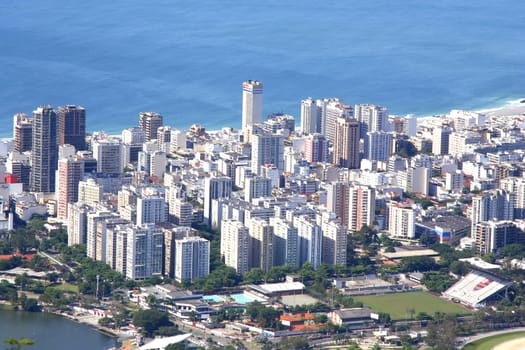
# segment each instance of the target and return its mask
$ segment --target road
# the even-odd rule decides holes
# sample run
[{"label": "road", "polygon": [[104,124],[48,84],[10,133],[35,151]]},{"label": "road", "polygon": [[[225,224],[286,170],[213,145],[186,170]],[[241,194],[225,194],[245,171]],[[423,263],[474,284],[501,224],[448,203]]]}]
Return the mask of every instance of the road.
[{"label": "road", "polygon": [[500,334],[511,333],[516,332],[525,331],[525,327],[516,327],[518,328],[513,328],[490,332],[477,334],[473,336],[469,337],[465,337],[459,338],[458,339],[461,343],[461,347],[458,348],[461,349],[466,345],[477,340],[489,337]]}]

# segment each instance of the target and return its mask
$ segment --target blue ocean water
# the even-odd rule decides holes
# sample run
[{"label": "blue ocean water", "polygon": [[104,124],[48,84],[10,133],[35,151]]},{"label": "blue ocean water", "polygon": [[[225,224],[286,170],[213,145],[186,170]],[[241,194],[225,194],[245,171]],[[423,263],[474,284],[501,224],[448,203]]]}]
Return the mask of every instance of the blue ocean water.
[{"label": "blue ocean water", "polygon": [[298,116],[300,100],[308,96],[319,98],[337,96],[349,104],[372,103],[387,106],[393,114],[413,113],[420,116],[446,112],[453,108],[477,109],[497,106],[525,95],[525,2],[513,0],[488,1],[454,0],[427,1],[413,0],[326,1],[304,0],[299,2],[274,0],[256,1],[209,0],[193,1],[90,0],[85,2],[65,0],[36,0],[14,1],[0,1],[0,136],[10,136],[12,115],[18,112],[30,113],[39,104],[80,104],[87,108],[89,130],[119,131],[123,128],[136,125],[139,111],[156,111],[164,115],[165,123],[184,129],[197,121],[209,129],[240,125],[242,80],[257,79],[264,82],[264,113],[283,112]]}]

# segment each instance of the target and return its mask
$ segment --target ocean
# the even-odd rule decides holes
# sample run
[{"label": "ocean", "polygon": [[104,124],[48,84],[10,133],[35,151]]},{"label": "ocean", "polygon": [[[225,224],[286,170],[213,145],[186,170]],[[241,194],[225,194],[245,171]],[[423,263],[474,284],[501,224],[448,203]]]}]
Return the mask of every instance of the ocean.
[{"label": "ocean", "polygon": [[226,126],[239,127],[241,120],[241,83],[249,79],[261,80],[264,85],[264,114],[281,112],[294,115],[299,124],[301,98],[340,97],[346,104],[371,103],[388,107],[392,114],[425,116],[447,112],[451,109],[480,109],[497,107],[525,96],[525,2],[513,0],[488,1],[454,0],[427,1],[413,0],[326,1],[304,0],[299,2],[274,0],[258,1],[205,0],[199,1],[137,0],[117,1],[24,0],[26,1],[0,1],[0,137],[11,137],[13,113],[22,112],[30,114],[38,105],[80,104],[86,108],[88,131],[103,130],[114,133],[137,124],[139,111],[156,111],[164,116],[165,124],[182,129],[198,122],[209,130]]}]

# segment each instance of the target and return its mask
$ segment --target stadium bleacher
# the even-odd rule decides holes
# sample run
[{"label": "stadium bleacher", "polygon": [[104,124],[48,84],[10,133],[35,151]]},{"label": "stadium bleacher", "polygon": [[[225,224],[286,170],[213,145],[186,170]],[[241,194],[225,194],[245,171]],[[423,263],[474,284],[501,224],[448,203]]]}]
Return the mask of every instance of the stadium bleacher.
[{"label": "stadium bleacher", "polygon": [[444,297],[471,307],[477,307],[487,299],[510,285],[512,282],[496,275],[485,271],[473,270],[457,282],[446,291],[443,294]]}]

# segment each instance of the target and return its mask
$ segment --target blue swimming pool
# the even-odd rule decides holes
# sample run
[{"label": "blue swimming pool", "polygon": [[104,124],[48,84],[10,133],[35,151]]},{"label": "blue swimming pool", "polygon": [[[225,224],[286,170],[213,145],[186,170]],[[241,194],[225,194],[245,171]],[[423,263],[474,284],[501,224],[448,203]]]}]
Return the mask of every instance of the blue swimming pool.
[{"label": "blue swimming pool", "polygon": [[202,299],[207,302],[217,302],[215,303],[223,302],[225,299],[217,295],[206,295],[208,296],[203,296]]},{"label": "blue swimming pool", "polygon": [[250,303],[254,301],[255,300],[251,298],[242,293],[240,294],[233,294],[229,296],[234,299],[236,303],[241,304],[246,304]]}]

